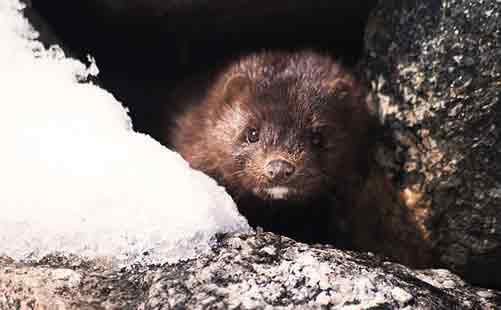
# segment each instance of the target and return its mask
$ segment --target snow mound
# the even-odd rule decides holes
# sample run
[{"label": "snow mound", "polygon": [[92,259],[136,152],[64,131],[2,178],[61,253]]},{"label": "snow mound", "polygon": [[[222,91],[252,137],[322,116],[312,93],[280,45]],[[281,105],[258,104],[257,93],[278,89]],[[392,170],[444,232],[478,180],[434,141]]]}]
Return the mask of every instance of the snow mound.
[{"label": "snow mound", "polygon": [[85,81],[89,76],[98,73],[95,64],[88,67],[77,61],[66,57],[59,47],[44,48],[36,39],[37,33],[22,15],[23,5],[17,0],[0,0],[0,105],[0,255],[7,255],[19,260],[34,259],[53,252],[71,253],[88,257],[112,257],[122,264],[145,260],[149,263],[171,262],[196,255],[208,249],[216,233],[249,230],[247,222],[237,211],[234,203],[222,187],[202,173],[191,169],[179,155],[165,148],[149,136],[134,132],[126,110],[106,91]]}]

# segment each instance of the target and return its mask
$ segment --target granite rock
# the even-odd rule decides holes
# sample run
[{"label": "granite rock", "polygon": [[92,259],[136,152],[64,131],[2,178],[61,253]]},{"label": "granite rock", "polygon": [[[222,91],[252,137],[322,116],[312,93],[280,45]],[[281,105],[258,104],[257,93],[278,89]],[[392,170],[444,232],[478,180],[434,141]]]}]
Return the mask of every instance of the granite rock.
[{"label": "granite rock", "polygon": [[388,160],[395,183],[406,199],[408,207],[418,211],[420,224],[433,250],[436,265],[450,268],[472,282],[480,285],[501,288],[501,144],[500,138],[501,104],[500,100],[501,82],[501,2],[494,0],[471,1],[467,0],[419,1],[405,0],[401,1],[380,1],[369,20],[365,42],[365,55],[361,65],[366,74],[381,110],[381,116],[392,136],[391,156],[392,160]]},{"label": "granite rock", "polygon": [[268,232],[248,235],[222,236],[210,252],[195,259],[181,261],[175,264],[158,266],[131,266],[119,269],[106,259],[86,260],[72,256],[49,256],[38,262],[24,263],[15,262],[5,257],[0,260],[0,309],[218,309],[320,309],[324,308],[341,309],[494,309],[501,306],[501,292],[469,286],[457,276],[446,270],[431,270],[413,271],[401,265],[388,262],[370,253],[346,252],[323,246],[309,246]]}]

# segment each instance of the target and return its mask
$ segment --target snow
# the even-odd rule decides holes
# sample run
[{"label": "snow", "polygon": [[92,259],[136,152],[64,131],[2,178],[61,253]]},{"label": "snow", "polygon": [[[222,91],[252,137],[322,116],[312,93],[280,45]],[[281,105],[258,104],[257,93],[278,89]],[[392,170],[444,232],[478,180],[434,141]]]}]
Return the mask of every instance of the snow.
[{"label": "snow", "polygon": [[127,112],[111,94],[84,80],[98,72],[95,63],[88,67],[78,61],[65,57],[63,51],[57,47],[46,49],[36,40],[37,34],[21,14],[22,5],[16,0],[0,0],[0,108],[0,255],[6,255],[19,260],[36,259],[53,252],[71,253],[91,258],[111,257],[120,264],[136,262],[158,263],[171,262],[196,255],[208,249],[216,233],[245,231],[249,229],[246,221],[238,212],[230,196],[208,176],[191,169],[179,155],[165,148],[149,136],[134,132]]}]

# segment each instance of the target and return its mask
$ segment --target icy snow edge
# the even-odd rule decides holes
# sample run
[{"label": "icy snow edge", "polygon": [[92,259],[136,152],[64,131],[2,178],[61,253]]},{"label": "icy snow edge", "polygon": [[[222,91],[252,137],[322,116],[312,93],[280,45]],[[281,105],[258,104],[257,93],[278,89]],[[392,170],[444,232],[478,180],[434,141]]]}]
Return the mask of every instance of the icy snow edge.
[{"label": "icy snow edge", "polygon": [[216,233],[243,231],[249,230],[246,220],[239,214],[230,196],[210,178],[200,172],[191,169],[179,155],[165,148],[149,136],[134,132],[126,110],[106,91],[85,81],[89,75],[98,74],[94,64],[88,67],[76,60],[65,57],[64,52],[56,46],[46,49],[36,39],[38,35],[22,15],[23,5],[17,0],[0,0],[0,105],[0,255],[7,255],[19,260],[35,259],[54,252],[71,253],[91,258],[100,257],[111,257],[121,265],[136,262],[157,263],[170,262],[194,256],[208,249]]}]

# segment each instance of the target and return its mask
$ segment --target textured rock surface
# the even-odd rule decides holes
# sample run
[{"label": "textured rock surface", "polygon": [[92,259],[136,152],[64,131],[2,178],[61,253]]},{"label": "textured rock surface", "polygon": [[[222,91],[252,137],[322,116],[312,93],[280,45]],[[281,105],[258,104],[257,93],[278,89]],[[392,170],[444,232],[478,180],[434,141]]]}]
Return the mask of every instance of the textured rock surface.
[{"label": "textured rock surface", "polygon": [[4,257],[0,257],[0,309],[137,309],[138,305],[142,300],[143,292],[140,280],[133,272],[127,274],[113,270],[106,261],[85,261],[77,257],[54,256],[46,258],[39,262],[32,264],[21,264]]},{"label": "textured rock surface", "polygon": [[0,309],[104,309],[262,309],[266,308],[299,309],[313,309],[325,307],[352,309],[492,309],[501,306],[501,292],[468,286],[456,276],[445,270],[412,271],[400,265],[383,261],[372,255],[349,253],[329,248],[315,248],[268,233],[253,235],[242,235],[223,238],[210,253],[199,258],[165,266],[137,267],[115,271],[106,261],[85,261],[75,257],[50,257],[33,264],[20,264],[6,258],[0,259]]},{"label": "textured rock surface", "polygon": [[367,75],[372,84],[394,138],[396,170],[404,170],[395,175],[395,182],[399,184],[409,207],[415,210],[426,236],[433,247],[437,262],[441,265],[450,267],[474,283],[501,288],[501,146],[500,137],[501,104],[500,100],[501,80],[501,2],[496,0],[452,0],[448,1],[381,1],[370,19],[366,37],[366,53],[363,66],[367,67]]}]

